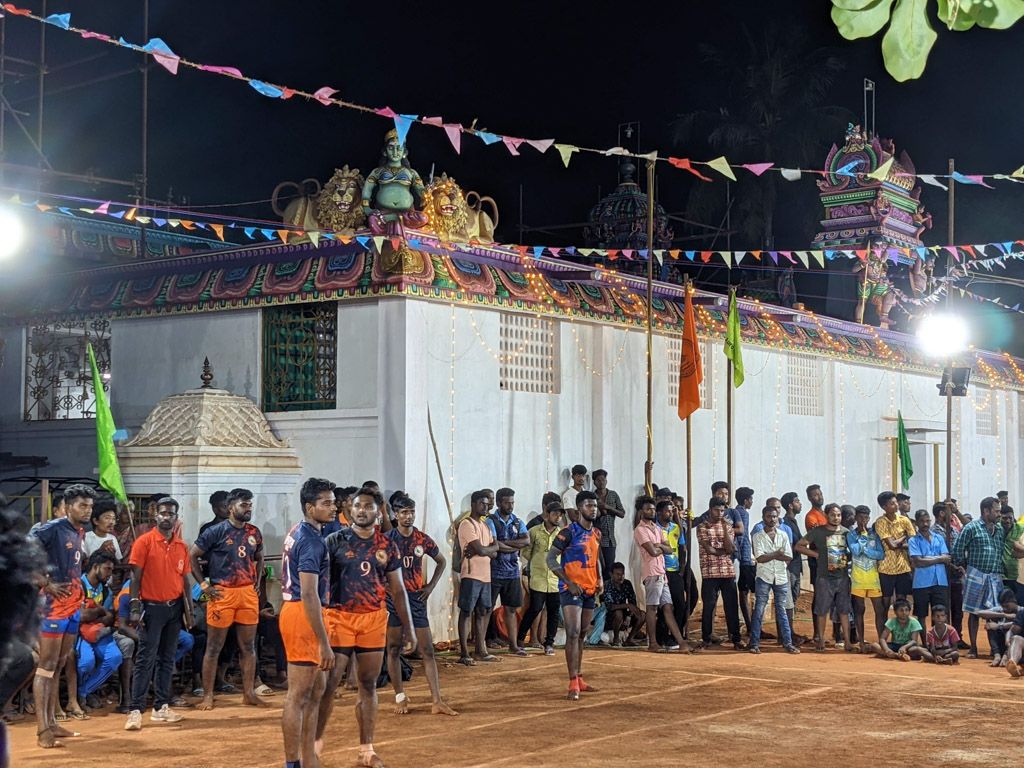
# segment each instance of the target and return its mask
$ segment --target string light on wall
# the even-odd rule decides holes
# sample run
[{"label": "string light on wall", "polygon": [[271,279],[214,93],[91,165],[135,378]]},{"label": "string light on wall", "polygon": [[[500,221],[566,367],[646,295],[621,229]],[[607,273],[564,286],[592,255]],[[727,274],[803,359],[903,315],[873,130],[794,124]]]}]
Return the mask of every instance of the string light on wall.
[{"label": "string light on wall", "polygon": [[[449,485],[453,500],[458,499],[455,482],[455,447],[456,425],[455,384],[456,360],[456,306],[453,301],[450,305],[450,359],[449,382],[449,410],[450,428],[449,451]],[[448,600],[448,611],[447,622],[449,639],[456,635],[453,607],[452,608],[454,596]],[[452,587],[454,592],[454,574],[452,580]],[[461,510],[455,510],[456,514],[461,514]],[[459,546],[455,541],[452,546]]]},{"label": "string light on wall", "polygon": [[887,375],[885,371],[881,371],[874,389],[870,393],[865,391],[860,385],[858,381],[854,370],[851,367],[850,374],[850,378],[854,388],[860,397],[866,400],[872,399],[877,394],[886,378]]},{"label": "string light on wall", "polygon": [[[513,364],[520,355],[524,354],[532,341],[532,337],[526,337],[514,351],[507,353],[498,352],[493,349],[482,335],[475,321],[475,316],[472,309],[467,309],[470,319],[470,324],[478,342],[493,359],[500,365],[506,365]],[[542,315],[538,312],[533,318],[531,330],[536,331],[540,326]]]},{"label": "string light on wall", "polygon": [[574,323],[570,319],[569,327],[574,339],[575,345],[583,368],[587,370],[590,375],[599,377],[610,376],[624,358],[624,352],[628,337],[628,332],[622,332],[622,342],[618,350],[615,360],[607,371],[599,371],[591,367],[582,344],[580,340]]},{"label": "string light on wall", "polygon": [[773,451],[771,465],[771,481],[769,487],[775,490],[778,464],[778,456],[780,439],[781,411],[783,380],[782,369],[783,371],[782,356],[775,360],[776,377],[775,390],[775,407],[773,431]]},{"label": "string light on wall", "polygon": [[844,381],[843,368],[837,368],[839,408],[840,438],[839,436],[840,458],[840,485],[839,492],[840,498],[846,498],[847,494],[846,486],[847,482],[846,453],[845,402]]}]

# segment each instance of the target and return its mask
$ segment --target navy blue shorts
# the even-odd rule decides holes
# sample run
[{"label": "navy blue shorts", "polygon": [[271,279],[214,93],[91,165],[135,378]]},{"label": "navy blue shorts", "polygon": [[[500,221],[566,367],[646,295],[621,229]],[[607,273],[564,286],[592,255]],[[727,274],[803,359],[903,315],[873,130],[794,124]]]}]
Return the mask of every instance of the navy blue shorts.
[{"label": "navy blue shorts", "polygon": [[59,637],[66,634],[71,635],[77,635],[80,627],[80,611],[77,611],[70,616],[63,619],[44,618],[41,623],[41,634],[50,637]]},{"label": "navy blue shorts", "polygon": [[458,605],[461,611],[468,612],[476,611],[482,613],[490,610],[492,606],[491,584],[474,579],[468,578],[460,578]]},{"label": "navy blue shorts", "polygon": [[[413,627],[416,629],[429,628],[429,622],[426,605],[422,600],[419,593],[408,592],[408,601]],[[388,617],[388,628],[394,628],[401,627],[401,621],[396,611],[389,595],[387,599]]]},{"label": "navy blue shorts", "polygon": [[567,590],[559,591],[559,602],[562,607],[571,606],[575,606],[587,610],[594,610],[596,607],[596,596],[583,594],[579,596],[575,596]]}]

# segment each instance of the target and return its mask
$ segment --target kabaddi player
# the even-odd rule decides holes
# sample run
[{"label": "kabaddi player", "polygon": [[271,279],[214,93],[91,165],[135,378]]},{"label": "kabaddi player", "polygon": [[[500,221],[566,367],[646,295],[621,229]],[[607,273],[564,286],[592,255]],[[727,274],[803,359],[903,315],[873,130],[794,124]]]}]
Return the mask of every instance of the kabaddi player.
[{"label": "kabaddi player", "polygon": [[282,726],[286,768],[317,768],[318,762],[314,747],[318,711],[326,680],[324,672],[334,667],[335,659],[324,623],[323,608],[327,601],[329,563],[326,546],[321,536],[321,527],[335,517],[334,483],[320,478],[310,478],[303,484],[300,495],[304,519],[290,530],[284,542],[281,567],[283,604],[279,616],[279,628],[288,664],[288,688],[282,716]]},{"label": "kabaddi player", "polygon": [[567,699],[574,701],[579,700],[581,692],[596,692],[582,679],[581,668],[586,627],[589,627],[596,604],[596,596],[604,590],[599,570],[600,531],[594,524],[598,516],[597,495],[589,491],[581,491],[576,496],[576,505],[579,518],[561,531],[555,538],[547,555],[547,565],[559,578],[559,592],[566,634],[565,654],[569,677]]},{"label": "kabaddi player", "polygon": [[352,510],[352,525],[328,536],[325,540],[330,560],[330,597],[326,614],[328,634],[336,662],[321,701],[317,731],[317,750],[322,750],[324,732],[333,707],[335,690],[344,677],[350,662],[355,664],[358,688],[356,714],[360,737],[358,765],[383,768],[384,763],[374,750],[373,741],[377,710],[376,680],[381,670],[386,642],[388,618],[385,596],[388,591],[401,624],[404,638],[411,650],[415,650],[416,640],[409,613],[409,605],[402,577],[400,555],[396,546],[376,525],[377,517],[384,504],[379,492],[363,488],[354,495]]},{"label": "kabaddi player", "polygon": [[[439,548],[432,538],[414,526],[416,510],[414,500],[407,496],[401,496],[391,503],[396,516],[396,527],[386,534],[396,546],[400,555],[405,589],[407,593],[411,617],[433,701],[432,714],[458,715],[458,713],[442,700],[437,666],[427,612],[427,600],[444,576],[447,563]],[[389,594],[386,601],[388,610],[387,646],[388,673],[396,696],[395,714],[408,714],[409,700],[403,689],[400,658],[402,647],[402,624]],[[428,583],[424,583],[424,556],[432,558],[435,563],[433,575]]]},{"label": "kabaddi player", "polygon": [[[253,494],[249,489],[236,488],[228,493],[228,518],[206,529],[197,539],[190,552],[192,572],[203,593],[210,597],[207,609],[207,642],[203,662],[202,677],[204,697],[197,709],[210,711],[214,706],[215,679],[219,657],[232,624],[236,627],[236,637],[240,652],[244,705],[266,706],[254,692],[256,667],[255,638],[259,620],[259,598],[264,571],[263,538],[260,529],[250,522],[253,509]],[[202,559],[206,559],[209,578],[203,578]]]},{"label": "kabaddi player", "polygon": [[68,487],[63,494],[67,516],[52,520],[32,532],[45,550],[48,561],[48,573],[42,589],[45,603],[33,690],[36,712],[38,746],[45,748],[61,746],[57,738],[79,735],[58,725],[56,719],[55,671],[64,666],[78,636],[80,611],[84,598],[81,578],[84,555],[84,526],[90,519],[96,492],[87,486],[76,484]]}]

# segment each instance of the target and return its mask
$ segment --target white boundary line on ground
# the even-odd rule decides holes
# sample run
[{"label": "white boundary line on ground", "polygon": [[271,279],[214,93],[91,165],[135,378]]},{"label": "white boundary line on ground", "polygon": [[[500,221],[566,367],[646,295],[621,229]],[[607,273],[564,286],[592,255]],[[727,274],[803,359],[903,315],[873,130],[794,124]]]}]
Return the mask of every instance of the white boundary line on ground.
[{"label": "white boundary line on ground", "polygon": [[[548,755],[569,748],[576,749],[608,740],[634,736],[652,730],[665,728],[665,723],[661,721],[633,729],[595,737],[525,753],[520,753],[509,757],[468,766],[465,768],[481,768],[523,761],[529,762],[530,758]],[[760,707],[773,706],[796,699],[819,694],[832,690],[832,686],[820,686],[803,690],[798,693],[763,702],[758,702],[689,719],[681,723],[681,727],[694,723],[713,719]],[[659,692],[664,694],[668,690]]]}]

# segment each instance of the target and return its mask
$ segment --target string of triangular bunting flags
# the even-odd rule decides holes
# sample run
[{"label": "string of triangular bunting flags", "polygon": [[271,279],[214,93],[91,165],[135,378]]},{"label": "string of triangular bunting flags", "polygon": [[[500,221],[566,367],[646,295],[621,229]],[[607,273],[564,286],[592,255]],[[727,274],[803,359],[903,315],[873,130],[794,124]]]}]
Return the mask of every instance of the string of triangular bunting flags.
[{"label": "string of triangular bunting flags", "polygon": [[[705,161],[674,157],[657,151],[638,153],[619,146],[603,149],[581,146],[558,141],[554,138],[532,139],[504,135],[476,127],[476,120],[469,127],[440,117],[395,112],[390,106],[374,108],[337,98],[338,89],[325,85],[312,92],[271,83],[244,75],[237,67],[203,64],[178,56],[162,38],[154,38],[141,45],[100,33],[72,26],[70,13],[51,14],[44,17],[10,3],[3,3],[0,7],[12,16],[29,19],[77,34],[84,39],[90,39],[147,54],[174,76],[182,66],[244,82],[265,97],[285,100],[297,97],[332,106],[373,114],[392,120],[402,143],[414,123],[443,129],[456,152],[461,154],[463,134],[474,135],[486,145],[502,144],[512,156],[520,156],[520,148],[525,144],[543,154],[553,147],[567,169],[574,154],[582,152],[607,156],[624,156],[664,163],[690,173],[707,183],[714,179],[702,172],[702,168],[713,170],[722,178],[737,181],[736,171],[741,169],[759,177],[768,172],[778,173],[784,180],[797,181],[804,176],[825,176],[831,171],[778,166],[775,162],[731,163],[724,155]],[[1009,173],[967,174],[956,172],[949,174],[900,173],[904,176],[914,176],[924,183],[946,189],[949,181],[991,188],[988,179],[1024,183],[1024,165]],[[894,161],[890,157],[875,170],[865,175],[873,180],[885,181]],[[834,172],[838,175],[855,176],[857,172],[852,163]]]}]

